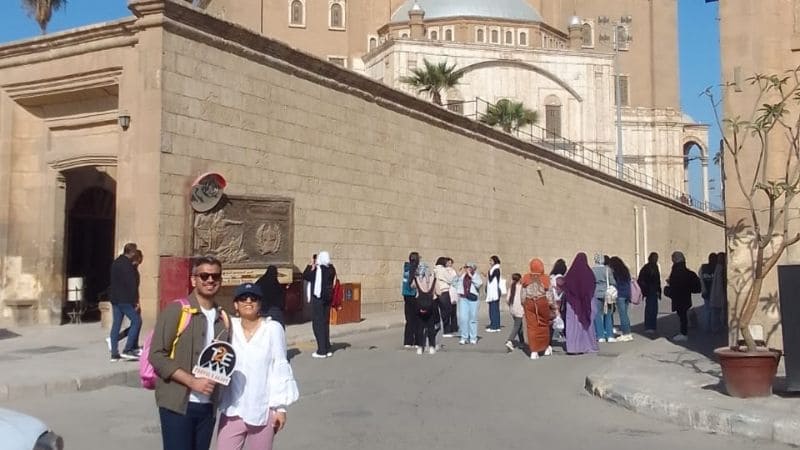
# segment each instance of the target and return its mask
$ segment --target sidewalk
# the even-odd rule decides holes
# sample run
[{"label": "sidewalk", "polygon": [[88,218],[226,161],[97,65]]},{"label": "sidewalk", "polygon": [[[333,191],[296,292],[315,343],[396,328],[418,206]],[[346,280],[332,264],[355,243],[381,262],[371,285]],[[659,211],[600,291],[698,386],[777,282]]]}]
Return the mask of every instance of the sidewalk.
[{"label": "sidewalk", "polygon": [[800,396],[780,393],[780,385],[786,374],[782,364],[779,370],[776,394],[768,398],[743,400],[727,396],[721,383],[721,369],[707,343],[689,343],[685,348],[662,338],[647,342],[634,350],[621,355],[600,372],[591,374],[586,378],[586,389],[594,395],[634,411],[651,417],[708,432],[744,436],[750,438],[771,440],[796,446],[800,444]]},{"label": "sidewalk", "polygon": [[[74,325],[18,327],[0,331],[0,363],[4,369],[0,373],[0,402],[14,399],[36,397],[47,397],[57,394],[100,389],[112,385],[139,385],[138,362],[121,361],[112,363],[105,339],[108,335],[108,330],[102,329],[99,323]],[[371,314],[358,323],[331,326],[331,337],[335,344],[338,338],[358,333],[380,330],[402,326],[404,322],[403,311]],[[289,325],[286,331],[287,343],[290,348],[314,341],[310,321],[308,323]],[[3,338],[14,333],[19,336]]]}]

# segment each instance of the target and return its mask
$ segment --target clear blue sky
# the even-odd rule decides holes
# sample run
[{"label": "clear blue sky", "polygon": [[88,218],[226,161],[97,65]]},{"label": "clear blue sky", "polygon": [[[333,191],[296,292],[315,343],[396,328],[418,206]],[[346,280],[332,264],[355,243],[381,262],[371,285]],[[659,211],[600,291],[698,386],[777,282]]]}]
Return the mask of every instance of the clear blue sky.
[{"label": "clear blue sky", "polygon": [[[713,124],[713,114],[706,99],[697,95],[707,87],[720,85],[719,38],[717,16],[717,3],[706,3],[702,0],[678,0],[679,8],[679,33],[682,107],[689,114],[698,121],[712,125],[709,141],[709,145],[712,155],[718,150],[719,132]],[[69,0],[67,7],[54,15],[48,28],[48,32],[55,32],[79,26],[130,16],[126,0]],[[39,29],[35,21],[27,17],[18,0],[3,0],[0,4],[0,43],[39,35]],[[702,198],[699,183],[700,178],[699,161],[691,161],[690,166],[691,194],[697,198]],[[719,168],[710,163],[709,170],[715,189],[712,193],[712,201],[719,203]],[[695,149],[690,156],[695,156]]]}]

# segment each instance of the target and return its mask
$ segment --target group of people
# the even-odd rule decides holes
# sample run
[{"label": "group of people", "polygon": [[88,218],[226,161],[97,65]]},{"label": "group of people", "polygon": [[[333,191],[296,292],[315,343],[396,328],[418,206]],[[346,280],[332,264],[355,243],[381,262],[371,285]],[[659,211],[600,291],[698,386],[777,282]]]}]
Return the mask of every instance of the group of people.
[{"label": "group of people", "polygon": [[[513,273],[509,284],[502,276],[500,258],[494,255],[489,258],[488,270],[481,275],[476,264],[470,261],[456,270],[450,257],[439,257],[433,268],[421,260],[419,252],[411,252],[403,270],[402,291],[404,301],[405,325],[403,343],[406,348],[414,348],[418,354],[435,353],[437,332],[442,329],[443,337],[459,337],[459,345],[477,344],[479,298],[483,297],[489,308],[489,322],[485,332],[492,333],[500,331],[500,301],[507,301],[513,324],[505,345],[510,351],[526,345],[525,333],[531,360],[552,355],[552,341],[563,336],[565,350],[569,354],[593,353],[599,350],[598,344],[633,340],[629,311],[632,302],[644,301],[645,307],[645,333],[656,334],[660,299],[663,295],[671,298],[671,310],[678,315],[681,330],[672,340],[685,342],[688,332],[688,312],[692,305],[692,295],[700,292],[710,305],[706,318],[710,330],[724,325],[720,313],[724,308],[724,256],[717,255],[701,268],[703,283],[697,274],[687,268],[684,254],[676,250],[671,256],[672,267],[663,287],[657,253],[652,253],[635,278],[621,257],[596,254],[591,265],[585,253],[577,253],[569,267],[563,259],[557,260],[548,274],[541,259],[532,259],[526,274]],[[619,330],[614,325],[614,315],[619,316]]]}]

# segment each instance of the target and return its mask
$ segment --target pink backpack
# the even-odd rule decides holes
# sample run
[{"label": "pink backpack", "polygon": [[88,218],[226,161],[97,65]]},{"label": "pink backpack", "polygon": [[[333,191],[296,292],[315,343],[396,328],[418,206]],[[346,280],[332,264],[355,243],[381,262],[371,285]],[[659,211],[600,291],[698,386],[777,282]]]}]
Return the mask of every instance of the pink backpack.
[{"label": "pink backpack", "polygon": [[631,303],[635,305],[640,305],[643,299],[643,295],[640,287],[638,283],[637,279],[633,278],[631,280],[631,289],[630,287],[631,295]]},{"label": "pink backpack", "polygon": [[[145,338],[139,362],[139,373],[141,385],[146,389],[151,390],[155,389],[158,376],[149,360],[149,356],[151,348],[154,331],[150,331]],[[174,358],[174,354],[177,343],[180,336],[186,329],[190,323],[192,314],[190,303],[185,297],[174,301],[181,303],[181,315],[178,324],[177,333],[171,347],[170,358]]]}]

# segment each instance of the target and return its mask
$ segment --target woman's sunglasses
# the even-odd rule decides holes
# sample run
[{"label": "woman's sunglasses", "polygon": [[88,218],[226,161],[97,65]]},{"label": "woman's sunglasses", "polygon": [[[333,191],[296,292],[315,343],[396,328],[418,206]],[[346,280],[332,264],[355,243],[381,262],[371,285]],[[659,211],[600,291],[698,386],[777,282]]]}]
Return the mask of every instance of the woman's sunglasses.
[{"label": "woman's sunglasses", "polygon": [[239,297],[233,300],[236,302],[243,302],[241,303],[250,302],[255,303],[260,301],[260,298],[253,296],[248,295],[246,296]]},{"label": "woman's sunglasses", "polygon": [[213,281],[218,282],[222,280],[222,273],[199,273],[195,275],[203,281],[208,281],[210,277]]}]

